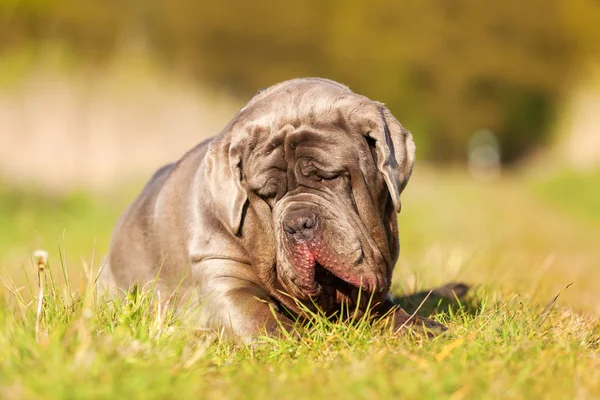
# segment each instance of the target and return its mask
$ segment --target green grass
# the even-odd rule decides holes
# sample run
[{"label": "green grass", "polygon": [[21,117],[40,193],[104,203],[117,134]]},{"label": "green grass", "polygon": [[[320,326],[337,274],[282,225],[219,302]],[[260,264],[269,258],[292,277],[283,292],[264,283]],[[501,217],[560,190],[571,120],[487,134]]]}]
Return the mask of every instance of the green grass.
[{"label": "green grass", "polygon": [[533,188],[538,195],[549,200],[554,204],[566,211],[584,220],[590,220],[594,223],[600,223],[600,170],[594,171],[579,172],[575,171],[562,171],[561,173],[550,176],[534,183]]},{"label": "green grass", "polygon": [[[105,251],[111,226],[125,201],[81,195],[74,200],[57,199],[59,206],[48,206],[42,194],[28,195],[29,202],[21,200],[10,210],[31,216],[7,219],[0,238],[3,287],[0,297],[0,398],[135,398],[152,399],[185,398],[390,398],[418,399],[553,398],[598,398],[600,394],[600,279],[598,235],[600,228],[591,215],[598,210],[591,208],[588,219],[576,197],[564,205],[556,203],[551,182],[544,191],[514,175],[491,184],[477,184],[461,173],[418,170],[405,195],[400,221],[403,250],[394,280],[394,293],[407,293],[458,279],[476,286],[459,304],[433,309],[433,318],[448,325],[451,333],[431,340],[415,335],[397,336],[382,327],[359,322],[351,325],[316,317],[298,341],[261,338],[254,346],[243,346],[209,338],[175,315],[163,309],[160,313],[150,293],[135,293],[123,300],[106,303],[96,302],[79,258],[89,261],[94,241],[98,256]],[[28,259],[30,247],[19,244],[36,240],[48,245],[55,284],[48,283],[41,323],[44,333],[36,342],[35,270]],[[66,256],[71,285],[67,291],[57,247],[58,242]],[[0,199],[3,208],[10,197],[5,192]],[[37,240],[32,226],[42,232]]]},{"label": "green grass", "polygon": [[75,265],[68,270],[73,273],[76,282],[82,279],[81,258],[91,262],[94,255],[96,263],[107,250],[111,230],[120,213],[131,199],[138,185],[101,196],[81,191],[74,191],[64,194],[51,194],[32,188],[12,188],[0,182],[0,273],[4,271],[19,282],[23,282],[23,276],[14,273],[15,270],[30,266],[30,255],[33,250],[40,248],[48,249],[53,255],[58,256],[59,246],[63,251],[64,261],[68,267],[72,260]]}]

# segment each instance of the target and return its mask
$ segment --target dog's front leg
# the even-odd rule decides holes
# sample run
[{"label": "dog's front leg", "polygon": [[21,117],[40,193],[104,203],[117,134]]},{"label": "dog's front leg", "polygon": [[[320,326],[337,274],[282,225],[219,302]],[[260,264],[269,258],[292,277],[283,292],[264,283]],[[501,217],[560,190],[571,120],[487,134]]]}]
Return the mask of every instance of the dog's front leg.
[{"label": "dog's front leg", "polygon": [[260,335],[281,336],[293,331],[294,322],[278,312],[278,306],[262,287],[252,269],[251,265],[231,260],[211,259],[194,264],[192,268],[194,279],[198,287],[197,295],[199,302],[199,311],[201,327],[212,330],[231,338],[245,342],[250,342]]}]

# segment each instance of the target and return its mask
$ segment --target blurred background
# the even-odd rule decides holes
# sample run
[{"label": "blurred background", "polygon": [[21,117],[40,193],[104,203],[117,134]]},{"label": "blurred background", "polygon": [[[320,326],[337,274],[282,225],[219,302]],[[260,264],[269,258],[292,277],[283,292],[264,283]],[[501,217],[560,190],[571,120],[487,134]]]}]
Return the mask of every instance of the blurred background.
[{"label": "blurred background", "polygon": [[596,0],[544,0],[484,2],[474,0],[338,1],[301,0],[292,2],[222,0],[218,3],[201,0],[0,0],[0,275],[18,281],[22,270],[30,269],[29,252],[40,245],[68,266],[73,280],[80,276],[82,260],[97,265],[108,246],[110,231],[118,215],[156,168],[177,158],[202,139],[217,134],[238,109],[259,89],[296,76],[320,76],[343,82],[357,92],[385,103],[404,126],[413,132],[418,151],[418,164],[406,194],[401,219],[403,251],[396,281],[403,292],[450,280],[463,280],[549,296],[572,282],[577,282],[563,295],[570,305],[589,312],[600,313],[600,148],[600,3]]}]

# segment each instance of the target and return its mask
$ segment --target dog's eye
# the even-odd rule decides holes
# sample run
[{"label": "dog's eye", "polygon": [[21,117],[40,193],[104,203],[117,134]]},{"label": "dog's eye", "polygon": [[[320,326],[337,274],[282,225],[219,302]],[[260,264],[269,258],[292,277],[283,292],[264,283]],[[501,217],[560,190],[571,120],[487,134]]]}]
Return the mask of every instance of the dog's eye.
[{"label": "dog's eye", "polygon": [[264,200],[272,199],[273,198],[277,195],[277,191],[258,191],[257,194]]},{"label": "dog's eye", "polygon": [[323,180],[327,180],[327,181],[336,179],[340,177],[341,176],[339,173],[335,172],[330,172],[318,170],[315,173],[315,175],[318,179]]},{"label": "dog's eye", "polygon": [[326,171],[318,167],[312,162],[308,162],[301,165],[301,171],[304,176],[312,178],[318,181],[328,181],[336,179],[340,177],[341,173],[338,171]]},{"label": "dog's eye", "polygon": [[257,192],[258,196],[264,199],[269,199],[273,198],[277,195],[278,191],[277,187],[268,186],[260,189]]},{"label": "dog's eye", "polygon": [[267,199],[271,199],[277,196],[277,195],[279,191],[279,185],[276,179],[272,178],[270,178],[264,185],[263,187],[259,188],[256,192],[260,197],[266,200]]}]

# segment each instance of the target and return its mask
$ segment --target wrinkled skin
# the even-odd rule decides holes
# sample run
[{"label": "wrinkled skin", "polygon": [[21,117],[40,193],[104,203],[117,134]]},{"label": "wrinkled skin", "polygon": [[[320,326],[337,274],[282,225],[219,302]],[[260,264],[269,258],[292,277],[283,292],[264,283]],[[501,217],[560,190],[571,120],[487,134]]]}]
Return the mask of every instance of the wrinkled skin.
[{"label": "wrinkled skin", "polygon": [[[287,165],[286,171],[273,172],[273,161],[254,156],[257,173],[248,178],[248,185],[272,205],[273,225],[280,228],[275,231],[278,282],[283,290],[300,300],[314,300],[325,310],[338,308],[343,301],[355,302],[359,288],[363,290],[362,300],[367,300],[371,293],[375,293],[375,300],[382,301],[389,288],[394,254],[390,254],[390,248],[396,250],[395,227],[389,226],[390,234],[386,233],[382,211],[387,205],[388,211],[395,215],[382,179],[376,172],[367,142],[355,133],[359,146],[355,146],[357,140],[347,141],[350,132],[346,132],[333,125],[315,129],[309,134],[301,127],[297,129],[290,128],[285,141],[278,149],[280,163]],[[303,218],[313,225],[309,231],[308,237],[288,232],[286,224],[302,223]],[[311,143],[311,139],[321,144],[317,147]],[[366,180],[373,183],[370,192]],[[278,196],[279,188],[287,193]]]},{"label": "wrinkled skin", "polygon": [[401,126],[383,105],[356,94],[343,85],[319,78],[308,78],[283,82],[259,93],[232,120],[221,134],[198,145],[178,161],[159,170],[117,223],[101,280],[105,288],[123,288],[156,280],[158,290],[171,292],[179,285],[181,292],[194,293],[200,304],[200,325],[245,340],[250,340],[261,333],[276,334],[293,328],[292,317],[302,317],[301,304],[309,309],[319,308],[328,314],[335,314],[345,305],[365,313],[370,306],[374,316],[389,312],[396,327],[421,326],[441,332],[445,327],[427,319],[411,317],[392,303],[389,293],[393,269],[399,254],[399,245],[396,213],[400,211],[400,195],[410,176],[414,160],[414,145],[410,133]]}]

